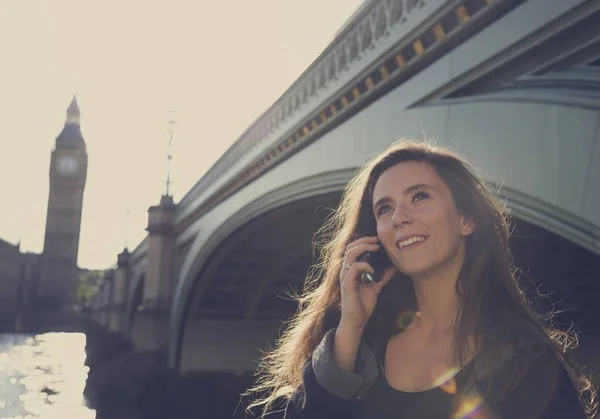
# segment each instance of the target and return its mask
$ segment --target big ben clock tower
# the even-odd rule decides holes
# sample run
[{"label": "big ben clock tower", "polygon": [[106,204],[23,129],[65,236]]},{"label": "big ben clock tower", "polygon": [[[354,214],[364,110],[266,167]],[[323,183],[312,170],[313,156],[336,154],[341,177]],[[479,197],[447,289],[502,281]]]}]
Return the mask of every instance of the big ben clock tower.
[{"label": "big ben clock tower", "polygon": [[49,196],[42,263],[41,279],[38,289],[38,297],[43,301],[54,306],[71,304],[75,301],[77,286],[77,264],[83,197],[86,180],[88,159],[86,150],[86,146],[81,134],[79,120],[80,114],[76,99],[75,96],[68,108],[66,122],[62,131],[56,139],[54,148],[51,154]]}]

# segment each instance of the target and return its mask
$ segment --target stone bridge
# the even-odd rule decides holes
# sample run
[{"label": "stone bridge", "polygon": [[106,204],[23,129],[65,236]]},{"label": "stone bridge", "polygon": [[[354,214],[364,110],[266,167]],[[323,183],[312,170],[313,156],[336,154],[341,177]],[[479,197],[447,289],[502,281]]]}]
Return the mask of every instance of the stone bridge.
[{"label": "stone bridge", "polygon": [[236,141],[176,205],[168,195],[149,210],[148,235],[132,253],[125,251],[118,256],[118,267],[108,271],[100,292],[93,299],[94,320],[132,341],[138,351],[166,349],[170,367],[182,374],[221,371],[238,373],[255,370],[260,352],[280,333],[283,321],[297,309],[285,290],[300,291],[309,266],[313,263],[312,236],[338,201],[346,184],[367,157],[379,152],[401,137],[430,138],[454,148],[498,186],[518,224],[513,245],[517,259],[533,277],[561,297],[564,304],[578,309],[573,318],[582,332],[582,357],[589,361],[593,352],[599,353],[600,323],[598,273],[600,266],[600,30],[600,2],[576,0],[366,0],[333,41],[275,103]]}]

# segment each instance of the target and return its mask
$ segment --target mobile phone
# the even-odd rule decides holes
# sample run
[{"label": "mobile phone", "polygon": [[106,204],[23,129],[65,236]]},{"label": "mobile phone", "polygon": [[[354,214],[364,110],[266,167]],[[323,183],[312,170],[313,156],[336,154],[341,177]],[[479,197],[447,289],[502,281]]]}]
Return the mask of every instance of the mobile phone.
[{"label": "mobile phone", "polygon": [[386,269],[392,266],[392,263],[383,247],[382,247],[376,252],[364,252],[356,261],[367,262],[372,266],[375,271],[373,274],[366,272],[361,273],[360,281],[364,283],[380,283],[386,270]]}]

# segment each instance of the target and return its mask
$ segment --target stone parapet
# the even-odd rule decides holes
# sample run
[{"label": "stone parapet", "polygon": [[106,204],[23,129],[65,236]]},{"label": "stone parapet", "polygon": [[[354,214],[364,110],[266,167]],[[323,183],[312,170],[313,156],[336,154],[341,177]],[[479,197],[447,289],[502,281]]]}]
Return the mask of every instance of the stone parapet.
[{"label": "stone parapet", "polygon": [[121,254],[118,255],[118,268],[128,268],[130,263],[131,255],[126,247]]},{"label": "stone parapet", "polygon": [[171,307],[171,298],[155,298],[145,300],[143,306],[137,311],[152,315],[169,315]]}]

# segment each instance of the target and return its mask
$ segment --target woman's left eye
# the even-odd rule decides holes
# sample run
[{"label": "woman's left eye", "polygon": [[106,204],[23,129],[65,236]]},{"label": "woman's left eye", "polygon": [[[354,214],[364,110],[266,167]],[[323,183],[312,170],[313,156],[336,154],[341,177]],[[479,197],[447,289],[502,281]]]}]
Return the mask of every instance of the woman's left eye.
[{"label": "woman's left eye", "polygon": [[413,203],[421,200],[426,199],[429,197],[429,194],[425,192],[421,191],[414,193],[412,200]]}]

